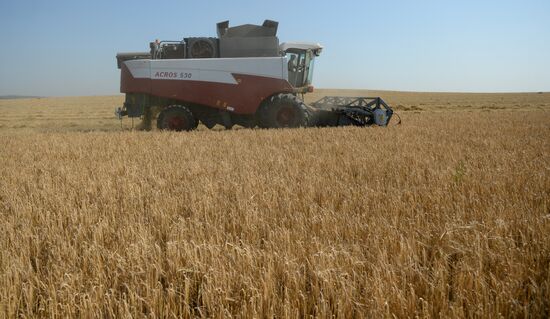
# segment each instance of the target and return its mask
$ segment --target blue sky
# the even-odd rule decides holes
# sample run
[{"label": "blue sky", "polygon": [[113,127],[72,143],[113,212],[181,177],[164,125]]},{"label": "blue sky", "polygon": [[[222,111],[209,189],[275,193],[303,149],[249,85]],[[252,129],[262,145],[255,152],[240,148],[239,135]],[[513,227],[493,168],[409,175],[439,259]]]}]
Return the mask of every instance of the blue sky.
[{"label": "blue sky", "polygon": [[326,48],[316,62],[314,81],[315,87],[423,91],[496,92],[550,91],[550,1],[546,0],[468,0],[312,1],[175,1],[106,1],[55,1],[0,0],[0,95],[11,94],[50,96],[118,94],[120,72],[116,67],[116,52],[148,50],[148,43],[156,38],[178,40],[188,36],[216,36],[215,23],[229,19],[231,25],[246,23],[261,24],[265,18],[279,21],[279,41],[313,41],[321,43]]}]

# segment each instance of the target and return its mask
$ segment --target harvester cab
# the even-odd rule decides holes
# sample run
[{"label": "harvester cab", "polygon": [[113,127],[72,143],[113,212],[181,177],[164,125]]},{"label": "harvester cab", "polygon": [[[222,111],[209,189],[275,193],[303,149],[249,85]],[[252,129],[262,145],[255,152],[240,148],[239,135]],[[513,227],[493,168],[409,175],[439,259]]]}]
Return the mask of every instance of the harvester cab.
[{"label": "harvester cab", "polygon": [[218,124],[230,129],[233,125],[248,127],[276,128],[312,126],[373,125],[386,126],[394,113],[381,98],[362,98],[326,97],[308,106],[298,95],[313,91],[312,81],[315,58],[320,55],[323,48],[320,44],[308,42],[287,42],[280,44],[277,35],[278,23],[267,19],[262,25],[248,24],[230,27],[228,20],[217,24],[217,37],[189,37],[179,41],[155,41],[150,43],[150,52],[117,53],[117,63],[121,71],[120,91],[126,94],[125,105],[116,109],[116,114],[121,120],[123,116],[142,117],[145,129],[149,129],[158,109],[157,128],[167,130],[194,130],[200,122],[210,129]]},{"label": "harvester cab", "polygon": [[313,88],[311,88],[314,66],[314,60],[316,56],[319,56],[323,48],[320,44],[316,43],[300,42],[286,42],[280,45],[280,52],[287,58],[288,72],[288,82],[297,88],[302,87],[308,88],[310,92]]}]

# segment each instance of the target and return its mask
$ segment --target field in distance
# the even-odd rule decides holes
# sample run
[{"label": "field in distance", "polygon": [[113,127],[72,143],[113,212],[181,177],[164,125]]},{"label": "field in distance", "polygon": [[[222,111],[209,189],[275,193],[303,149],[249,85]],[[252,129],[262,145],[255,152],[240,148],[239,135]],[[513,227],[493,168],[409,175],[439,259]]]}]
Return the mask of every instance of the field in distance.
[{"label": "field in distance", "polygon": [[[36,132],[98,131],[121,131],[121,123],[115,119],[114,114],[115,107],[123,106],[124,96],[59,97],[20,99],[0,99],[0,132],[14,131],[18,133],[31,131]],[[423,93],[384,91],[350,90],[318,89],[313,93],[305,96],[307,102],[313,102],[326,95],[349,96],[380,96],[402,115],[408,116],[408,112],[428,111],[433,112],[450,111],[454,112],[473,111],[520,110],[550,110],[550,93],[475,94],[453,93]],[[126,117],[122,124],[122,129],[131,129],[132,121]],[[136,126],[139,122],[139,118],[132,123]]]},{"label": "field in distance", "polygon": [[275,317],[494,317],[549,317],[550,306],[550,94],[461,94],[320,90],[307,98],[309,102],[325,95],[381,95],[404,119],[401,126],[288,129],[274,130],[248,129],[209,131],[203,128],[189,133],[131,131],[128,118],[121,128],[112,111],[122,103],[122,97],[80,97],[0,100],[0,317]]}]

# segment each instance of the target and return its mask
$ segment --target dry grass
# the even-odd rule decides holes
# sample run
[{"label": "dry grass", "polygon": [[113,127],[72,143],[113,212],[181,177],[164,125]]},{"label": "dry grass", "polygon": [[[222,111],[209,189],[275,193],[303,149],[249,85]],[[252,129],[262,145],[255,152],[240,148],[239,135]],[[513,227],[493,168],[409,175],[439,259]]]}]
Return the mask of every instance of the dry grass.
[{"label": "dry grass", "polygon": [[[1,101],[0,146],[0,317],[45,317],[310,317],[392,317],[549,317],[550,308],[550,95],[456,95],[385,92],[387,101],[410,109],[401,113],[405,123],[398,127],[209,131],[182,133],[120,131],[119,123],[109,118],[120,97],[83,99],[90,104],[81,107],[78,98]],[[16,127],[39,109],[48,120],[35,119],[23,129]],[[63,132],[91,130],[101,120],[97,128],[116,132]]]}]

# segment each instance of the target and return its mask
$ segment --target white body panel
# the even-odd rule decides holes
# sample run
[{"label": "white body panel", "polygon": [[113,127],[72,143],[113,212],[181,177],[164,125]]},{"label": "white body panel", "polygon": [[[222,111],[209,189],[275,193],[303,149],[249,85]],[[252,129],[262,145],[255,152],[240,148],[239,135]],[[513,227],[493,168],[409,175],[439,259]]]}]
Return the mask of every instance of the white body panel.
[{"label": "white body panel", "polygon": [[168,79],[173,80],[200,81],[233,84],[238,83],[232,74],[242,74],[288,80],[287,57],[255,57],[253,58],[222,58],[200,59],[176,59],[154,60],[132,60],[124,62],[134,78]]}]

